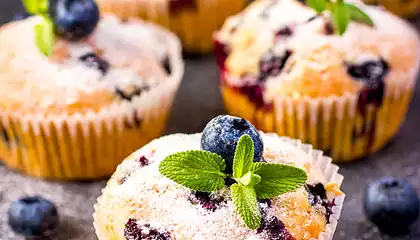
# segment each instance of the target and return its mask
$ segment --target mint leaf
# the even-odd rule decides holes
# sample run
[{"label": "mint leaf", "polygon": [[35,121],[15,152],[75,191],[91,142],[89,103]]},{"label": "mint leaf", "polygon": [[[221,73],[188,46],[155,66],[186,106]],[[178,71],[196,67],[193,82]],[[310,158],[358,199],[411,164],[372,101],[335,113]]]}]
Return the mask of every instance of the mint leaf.
[{"label": "mint leaf", "polygon": [[305,171],[299,168],[294,167],[286,165],[269,163],[263,163],[259,162],[252,165],[251,171],[261,177],[261,181],[256,185],[254,187],[257,197],[261,199],[266,199],[273,198],[277,196],[287,192],[292,191],[301,186],[306,182],[307,178]]},{"label": "mint leaf", "polygon": [[253,188],[244,186],[237,184],[233,184],[230,188],[233,201],[235,205],[236,211],[238,212],[248,228],[253,229],[257,229],[261,224],[261,214],[259,209],[255,191]]},{"label": "mint leaf", "polygon": [[306,2],[308,5],[309,6],[317,12],[320,13],[327,9],[327,1],[325,0],[306,0]]},{"label": "mint leaf", "polygon": [[256,185],[257,184],[261,181],[261,177],[258,175],[251,172],[249,172],[243,176],[239,179],[239,183],[243,184],[242,185],[251,187]]},{"label": "mint leaf", "polygon": [[250,168],[253,162],[254,156],[254,145],[253,141],[250,136],[245,134],[245,135],[241,136],[238,141],[235,152],[233,166],[233,177],[236,178],[240,178],[249,171]]},{"label": "mint leaf", "polygon": [[189,151],[176,153],[165,158],[159,165],[159,170],[161,174],[177,183],[193,190],[199,191],[210,192],[216,191],[224,187],[225,183],[224,179],[227,175],[223,172],[226,167],[225,162],[220,155],[205,151],[195,150],[193,151]]},{"label": "mint leaf", "polygon": [[44,55],[49,56],[52,54],[52,50],[54,42],[54,28],[53,23],[48,17],[44,16],[42,16],[43,21],[35,26],[34,28],[35,32],[35,38],[36,44],[40,50]]},{"label": "mint leaf", "polygon": [[22,2],[25,9],[28,13],[33,14],[37,14],[46,13],[48,12],[48,8],[49,2],[48,0],[23,0]]},{"label": "mint leaf", "polygon": [[349,3],[345,3],[345,5],[346,7],[351,20],[357,21],[363,23],[364,23],[370,26],[374,26],[373,20],[364,12],[359,8],[355,5]]},{"label": "mint leaf", "polygon": [[333,22],[337,32],[341,35],[345,32],[348,26],[350,20],[350,16],[346,6],[343,1],[344,0],[337,0],[337,2],[333,3],[331,3],[331,7]]}]

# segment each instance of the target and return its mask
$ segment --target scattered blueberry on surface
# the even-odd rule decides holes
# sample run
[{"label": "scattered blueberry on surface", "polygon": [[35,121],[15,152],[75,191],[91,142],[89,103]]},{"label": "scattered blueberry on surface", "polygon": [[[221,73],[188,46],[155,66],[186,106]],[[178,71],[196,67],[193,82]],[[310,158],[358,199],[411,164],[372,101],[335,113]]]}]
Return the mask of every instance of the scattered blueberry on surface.
[{"label": "scattered blueberry on surface", "polygon": [[84,62],[86,66],[97,69],[104,75],[107,73],[110,67],[110,64],[105,60],[101,58],[94,53],[89,53],[79,57],[80,61]]},{"label": "scattered blueberry on surface", "polygon": [[11,20],[12,21],[17,21],[25,19],[31,16],[32,15],[26,12],[22,12],[20,13],[15,14]]},{"label": "scattered blueberry on surface", "polygon": [[99,9],[94,0],[56,0],[50,7],[50,15],[53,20],[56,29],[56,33],[60,36],[68,40],[72,41],[76,41],[86,37],[92,33],[96,27],[98,23],[100,18]]},{"label": "scattered blueberry on surface", "polygon": [[244,119],[227,115],[221,115],[211,120],[207,125],[203,131],[201,139],[201,149],[215,153],[221,156],[226,162],[227,167],[226,171],[230,173],[232,172],[233,160],[237,143],[240,137],[245,134],[249,135],[252,139],[254,143],[254,162],[258,162],[262,159],[263,151],[263,143],[262,138],[255,127],[248,121]]},{"label": "scattered blueberry on surface", "polygon": [[369,186],[365,189],[364,204],[364,209],[367,216],[382,232],[391,235],[401,235],[407,233],[410,226],[417,218],[419,214],[419,198],[414,188],[405,180],[398,179],[393,177],[384,177],[368,185]]},{"label": "scattered blueberry on surface", "polygon": [[17,200],[12,203],[8,211],[8,222],[12,230],[18,234],[28,237],[32,237],[43,236],[54,230],[58,225],[59,219],[58,212],[54,204],[47,200],[37,196],[32,197],[25,197]]}]

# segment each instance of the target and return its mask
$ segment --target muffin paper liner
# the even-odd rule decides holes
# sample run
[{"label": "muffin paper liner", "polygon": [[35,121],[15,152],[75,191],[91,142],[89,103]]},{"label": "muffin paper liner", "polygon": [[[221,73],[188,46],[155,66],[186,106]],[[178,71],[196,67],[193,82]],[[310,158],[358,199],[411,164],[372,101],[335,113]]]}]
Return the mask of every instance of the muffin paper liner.
[{"label": "muffin paper liner", "polygon": [[196,52],[209,53],[213,48],[212,33],[220,28],[228,16],[234,15],[244,9],[249,2],[245,0],[230,0],[228,2],[221,0],[195,0],[195,6],[188,6],[188,3],[171,10],[177,4],[182,4],[182,1],[161,0],[163,1],[149,0],[129,0],[121,2],[120,0],[97,0],[102,12],[110,12],[115,14],[122,18],[139,17],[154,22],[163,26],[176,33],[181,38],[184,48],[187,52]]},{"label": "muffin paper liner", "polygon": [[[325,179],[326,183],[336,183],[340,188],[344,179],[344,176],[338,173],[339,169],[337,165],[333,164],[331,158],[324,155],[322,151],[314,149],[312,145],[308,144],[303,144],[300,140],[294,139],[287,137],[281,137],[274,133],[268,133],[267,136],[275,138],[279,141],[289,143],[295,147],[300,149],[309,156],[313,158],[314,167],[321,171],[321,173]],[[326,230],[319,235],[318,240],[332,240],[336,229],[345,198],[345,194],[335,195],[332,193],[328,192],[329,197],[333,197],[335,205],[332,209],[333,213],[330,217],[330,222],[326,226]],[[99,196],[95,205],[94,206],[95,211],[93,215],[94,220],[94,224],[96,233],[100,240],[104,240],[104,236],[110,236],[106,233],[101,231],[107,229],[100,225],[101,220],[103,216],[98,215],[99,204],[105,202],[102,195]],[[100,210],[101,214],[104,212]],[[104,189],[101,191],[104,192]]]},{"label": "muffin paper liner", "polygon": [[157,27],[156,30],[168,37],[168,55],[173,73],[166,79],[140,96],[133,98],[131,102],[116,103],[97,112],[90,111],[85,114],[79,114],[69,115],[65,113],[58,115],[49,114],[45,115],[28,114],[16,111],[0,111],[0,157],[7,166],[20,172],[37,177],[59,180],[69,180],[92,179],[110,176],[122,159],[135,150],[163,133],[171,106],[182,77],[184,69],[181,53],[181,45],[175,36]]},{"label": "muffin paper liner", "polygon": [[[299,140],[293,139],[286,137],[279,137],[283,141],[289,143],[301,149],[310,156],[314,159],[315,167],[321,170],[327,182],[331,182],[336,183],[340,188],[344,179],[343,175],[338,173],[339,167],[332,163],[332,158],[323,155],[322,151],[314,149],[312,145],[308,144],[304,144]],[[319,235],[318,240],[332,240],[336,229],[341,212],[345,198],[345,194],[340,194],[342,195],[334,196],[334,201],[335,205],[332,209],[333,213],[330,217],[330,223],[326,225],[326,230]]]},{"label": "muffin paper liner", "polygon": [[395,135],[404,119],[412,96],[417,74],[417,72],[404,79],[398,79],[402,82],[386,82],[382,105],[378,108],[369,107],[364,118],[358,109],[358,100],[359,94],[347,94],[341,97],[337,96],[324,98],[311,98],[307,97],[297,99],[290,97],[283,97],[277,96],[273,101],[272,107],[266,108],[257,106],[244,95],[235,89],[225,85],[227,75],[222,75],[221,89],[227,111],[231,114],[250,120],[258,129],[268,132],[275,132],[283,136],[287,136],[311,143],[316,147],[325,151],[337,162],[348,161],[362,157],[377,151],[381,148]]}]

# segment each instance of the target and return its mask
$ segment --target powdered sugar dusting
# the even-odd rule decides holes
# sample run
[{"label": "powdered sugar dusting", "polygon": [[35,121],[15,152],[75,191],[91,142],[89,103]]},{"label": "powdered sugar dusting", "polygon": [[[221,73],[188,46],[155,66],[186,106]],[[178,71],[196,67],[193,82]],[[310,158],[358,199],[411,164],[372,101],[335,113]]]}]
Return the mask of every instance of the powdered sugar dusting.
[{"label": "powdered sugar dusting", "polygon": [[[122,100],[115,92],[115,88],[131,88],[144,85],[152,87],[168,79],[167,75],[162,65],[161,61],[168,56],[168,37],[160,31],[157,31],[153,25],[139,21],[122,22],[112,15],[104,15],[94,33],[87,39],[77,42],[69,42],[56,38],[53,55],[49,58],[41,54],[35,43],[34,26],[40,21],[40,17],[31,17],[27,19],[7,24],[0,29],[0,74],[1,80],[0,95],[6,98],[8,105],[3,107],[17,106],[31,110],[43,111],[54,108],[63,110],[70,106],[82,106],[97,112],[97,105],[107,106]],[[106,75],[96,68],[87,66],[79,57],[93,53],[111,65]]]},{"label": "powdered sugar dusting", "polygon": [[[223,200],[214,212],[204,208],[199,204],[195,204],[191,201],[192,191],[176,183],[161,175],[158,170],[158,165],[166,156],[180,151],[200,149],[200,134],[190,135],[177,134],[168,136],[154,141],[131,155],[119,167],[103,193],[102,199],[96,209],[96,219],[105,216],[104,225],[100,227],[108,230],[101,233],[108,238],[102,239],[123,239],[124,225],[129,218],[134,218],[141,224],[147,224],[170,233],[173,239],[221,240],[228,239],[268,239],[261,233],[248,229],[236,211],[229,191],[226,187],[213,195]],[[274,162],[292,164],[306,170],[311,179],[324,182],[324,178],[308,166],[313,166],[313,159],[292,145],[278,141],[278,137],[273,138],[269,135],[263,134],[267,162]],[[306,191],[302,188],[297,191],[288,194],[289,197],[280,197],[273,202],[275,206],[283,206],[282,212],[289,209],[286,203],[292,199],[302,199],[307,198]],[[292,214],[283,215],[274,209],[265,209],[275,215],[287,225],[287,218],[296,218]],[[136,160],[143,156],[149,160],[149,166],[140,166]],[[124,183],[120,184],[116,179],[127,174],[127,171],[131,173]],[[308,211],[307,206],[311,207],[306,199],[306,205],[301,209],[299,205],[293,206],[301,211]],[[321,223],[319,232],[325,231],[325,219],[318,219]],[[274,149],[282,149],[282,152],[274,151]],[[316,210],[310,209],[316,214]],[[308,238],[296,238],[300,239],[310,239]],[[118,222],[113,220],[118,218]],[[300,230],[305,231],[304,227]]]}]

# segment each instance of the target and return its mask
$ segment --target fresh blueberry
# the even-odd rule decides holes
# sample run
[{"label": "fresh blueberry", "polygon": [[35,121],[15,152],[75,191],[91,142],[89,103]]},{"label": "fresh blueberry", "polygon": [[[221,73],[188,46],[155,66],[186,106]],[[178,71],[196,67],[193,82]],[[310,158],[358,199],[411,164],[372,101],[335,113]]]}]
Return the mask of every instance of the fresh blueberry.
[{"label": "fresh blueberry", "polygon": [[8,211],[8,222],[12,230],[18,234],[29,237],[43,236],[47,234],[56,228],[58,224],[59,219],[57,210],[54,204],[49,201],[37,196],[33,197],[25,197],[17,200],[12,203]]},{"label": "fresh blueberry", "polygon": [[257,130],[250,122],[244,119],[227,115],[221,115],[211,120],[204,129],[201,139],[201,145],[202,149],[218,154],[226,161],[227,167],[226,171],[230,173],[232,172],[233,160],[237,143],[240,137],[245,134],[249,135],[253,139],[255,151],[254,154],[254,162],[258,162],[262,159],[263,149],[263,142],[261,137]]},{"label": "fresh blueberry", "polygon": [[20,12],[22,13],[18,13],[14,15],[11,21],[17,21],[25,19],[31,16],[32,15],[26,12]]},{"label": "fresh blueberry", "polygon": [[395,177],[384,177],[373,183],[369,184],[365,191],[364,202],[364,209],[367,216],[382,232],[392,235],[399,235],[407,233],[410,226],[417,218],[419,214],[419,198],[414,188],[407,181],[394,178]]},{"label": "fresh blueberry", "polygon": [[80,61],[84,62],[86,66],[91,67],[97,69],[104,75],[107,73],[110,67],[110,64],[105,60],[101,58],[97,55],[94,53],[87,53],[79,58],[80,60]]},{"label": "fresh blueberry", "polygon": [[94,1],[95,0],[55,0],[51,5],[50,10],[50,14],[53,20],[58,35],[68,40],[72,41],[76,41],[86,37],[92,33],[99,22],[100,16],[98,7]]}]

